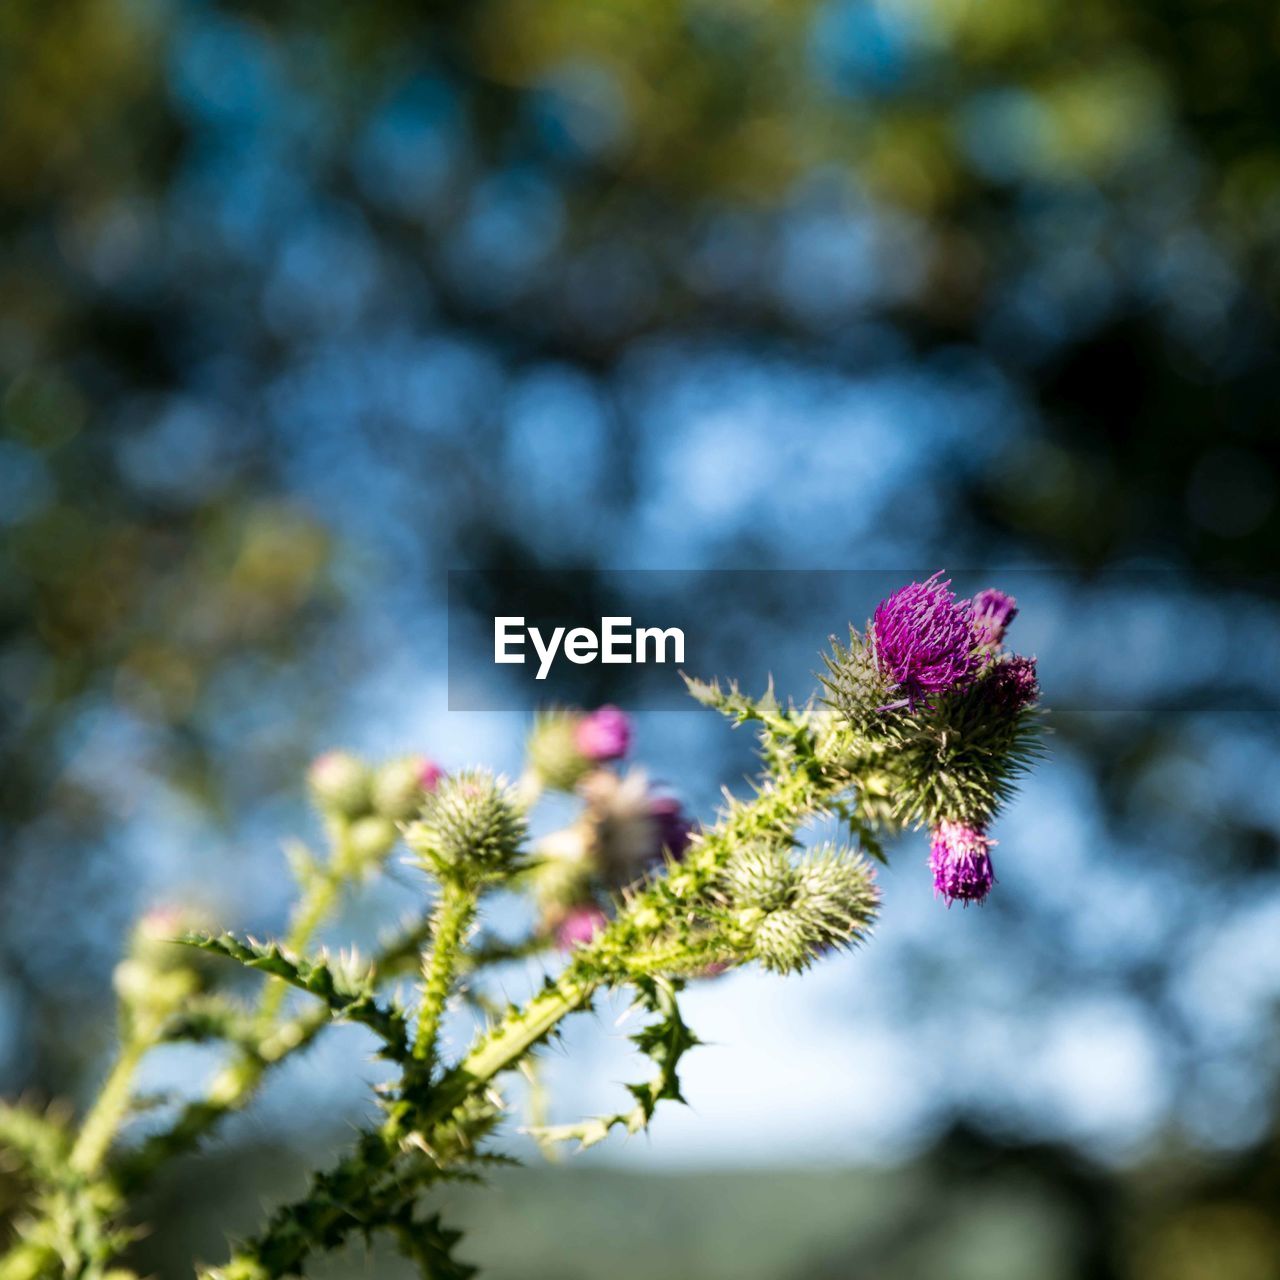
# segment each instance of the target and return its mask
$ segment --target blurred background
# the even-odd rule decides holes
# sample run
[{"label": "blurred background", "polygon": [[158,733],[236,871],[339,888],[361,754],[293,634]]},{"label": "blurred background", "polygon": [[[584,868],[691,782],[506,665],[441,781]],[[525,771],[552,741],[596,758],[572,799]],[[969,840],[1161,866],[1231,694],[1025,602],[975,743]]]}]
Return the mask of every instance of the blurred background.
[{"label": "blurred background", "polygon": [[[1280,1276],[1280,802],[1276,307],[1280,294],[1280,15],[1269,0],[512,0],[241,5],[175,0],[6,0],[0,32],[0,1093],[85,1102],[111,1053],[110,971],[131,917],[151,903],[183,897],[242,930],[277,930],[289,900],[280,840],[313,829],[299,780],[307,759],[325,745],[517,766],[522,717],[446,711],[446,569],[772,568],[1046,570],[1047,590],[1010,640],[1072,658],[1041,671],[1055,713],[1052,752],[999,826],[999,889],[984,910],[946,910],[932,899],[919,836],[898,847],[877,944],[794,983],[744,972],[694,991],[688,1016],[708,1046],[686,1061],[689,1108],[661,1111],[652,1136],[504,1176],[487,1196],[446,1196],[493,1280],[647,1275],[772,1280],[903,1276],[1259,1280]],[[337,1030],[143,1207],[157,1227],[136,1252],[139,1270],[177,1277],[193,1252],[209,1259],[348,1136],[362,1109],[368,1042]],[[750,742],[705,712],[642,714],[637,753],[701,815],[750,767]],[[560,1111],[592,1111],[633,1068],[608,1008],[548,1064]],[[359,901],[334,937],[366,936],[414,892],[406,881]],[[210,1064],[191,1049],[153,1066],[150,1088],[194,1088]],[[397,1276],[394,1261],[353,1250],[322,1274]],[[785,623],[821,649],[830,608]],[[12,1215],[18,1191],[0,1179],[0,1215]]]}]

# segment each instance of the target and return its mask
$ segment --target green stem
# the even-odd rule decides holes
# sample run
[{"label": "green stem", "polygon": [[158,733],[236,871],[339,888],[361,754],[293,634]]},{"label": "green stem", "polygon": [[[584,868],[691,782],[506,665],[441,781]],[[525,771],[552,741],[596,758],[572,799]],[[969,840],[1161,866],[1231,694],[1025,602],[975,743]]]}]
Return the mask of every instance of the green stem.
[{"label": "green stem", "polygon": [[[170,1128],[150,1138],[117,1173],[128,1186],[144,1183],[164,1159],[191,1149],[228,1113],[242,1109],[253,1097],[270,1067],[294,1050],[310,1042],[331,1021],[327,1011],[305,1014],[297,1018],[276,1023],[290,984],[272,977],[263,990],[257,1013],[261,1038],[254,1050],[244,1049],[216,1075],[206,1096],[187,1105]],[[332,832],[333,849],[328,866],[314,868],[307,888],[292,914],[285,942],[286,949],[302,953],[336,903],[345,879],[346,824]]]},{"label": "green stem", "polygon": [[69,1157],[70,1169],[84,1175],[92,1175],[99,1169],[128,1109],[133,1076],[149,1045],[147,1041],[134,1035],[124,1041],[119,1054],[95,1102],[86,1116]]},{"label": "green stem", "polygon": [[429,1073],[436,1054],[440,1024],[458,966],[463,939],[476,911],[477,896],[474,891],[454,883],[445,882],[442,886],[440,899],[433,916],[433,945],[423,962],[423,991],[413,1052],[415,1058],[424,1064],[425,1074]]}]

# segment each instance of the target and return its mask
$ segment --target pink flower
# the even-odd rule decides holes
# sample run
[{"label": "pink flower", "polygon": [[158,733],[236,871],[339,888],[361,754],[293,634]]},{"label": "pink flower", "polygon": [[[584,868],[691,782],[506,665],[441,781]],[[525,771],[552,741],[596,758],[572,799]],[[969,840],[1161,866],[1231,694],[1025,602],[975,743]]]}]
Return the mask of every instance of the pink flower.
[{"label": "pink flower", "polygon": [[891,679],[912,707],[936,693],[967,683],[979,668],[971,601],[957,602],[948,581],[941,581],[939,572],[924,582],[914,582],[888,596],[876,609],[872,624],[877,662],[882,672]]},{"label": "pink flower", "polygon": [[1008,627],[1018,613],[1016,599],[997,589],[989,588],[978,593],[972,600],[974,628],[980,644],[994,647],[1002,642]]},{"label": "pink flower", "polygon": [[424,759],[419,770],[419,780],[423,790],[428,793],[433,793],[437,788],[441,780],[445,775],[445,771],[436,763],[429,759]]},{"label": "pink flower", "polygon": [[619,759],[626,755],[630,745],[632,729],[629,717],[616,706],[606,705],[582,717],[575,728],[575,743],[582,755],[593,762],[600,763]]},{"label": "pink flower", "polygon": [[933,832],[930,861],[936,893],[946,898],[949,906],[954,900],[981,902],[988,896],[995,879],[989,853],[993,842],[979,829],[964,823],[943,820]]},{"label": "pink flower", "polygon": [[608,916],[595,904],[585,904],[571,908],[556,927],[556,940],[561,949],[567,951],[579,945],[588,943],[608,924]]}]

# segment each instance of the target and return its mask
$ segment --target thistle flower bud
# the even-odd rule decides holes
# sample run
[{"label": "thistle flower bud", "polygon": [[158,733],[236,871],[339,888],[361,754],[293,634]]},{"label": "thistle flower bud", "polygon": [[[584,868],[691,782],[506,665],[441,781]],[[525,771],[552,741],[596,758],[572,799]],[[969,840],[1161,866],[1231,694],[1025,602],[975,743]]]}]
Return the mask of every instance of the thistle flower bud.
[{"label": "thistle flower bud", "polygon": [[980,592],[973,598],[972,605],[973,626],[979,645],[994,648],[1002,643],[1008,627],[1018,613],[1016,600],[998,589],[988,588]]},{"label": "thistle flower bud", "polygon": [[537,714],[527,744],[527,756],[530,769],[547,788],[569,792],[592,767],[592,760],[582,752],[578,739],[578,730],[583,721],[577,713],[560,710],[554,710]]},{"label": "thistle flower bud", "polygon": [[945,897],[949,905],[955,901],[982,902],[988,896],[995,879],[989,853],[993,843],[980,829],[963,823],[944,820],[937,825],[932,836],[930,860],[936,894]]},{"label": "thistle flower bud", "polygon": [[811,854],[797,869],[796,906],[808,916],[813,931],[826,935],[822,947],[845,945],[859,941],[866,935],[878,910],[880,897],[870,864],[861,855],[831,846],[824,846]]},{"label": "thistle flower bud", "polygon": [[756,957],[765,969],[781,974],[803,971],[814,958],[804,916],[788,907],[768,913],[760,922],[755,929],[754,945]]},{"label": "thistle flower bud", "polygon": [[750,847],[735,858],[726,876],[726,886],[741,923],[753,932],[753,952],[765,968],[782,974],[802,970],[827,950],[857,942],[865,935],[877,910],[879,897],[869,866],[861,856],[824,846],[796,866],[788,849],[764,844]]},{"label": "thistle flower bud", "polygon": [[366,815],[351,823],[346,835],[346,847],[351,871],[374,870],[394,848],[398,838],[398,828],[389,818],[376,815]]},{"label": "thistle flower bud", "polygon": [[369,770],[358,758],[348,752],[332,751],[317,758],[309,768],[308,781],[314,802],[324,815],[350,820],[369,812],[372,779]]},{"label": "thistle flower bud", "polygon": [[736,854],[726,873],[726,888],[735,907],[772,912],[788,906],[794,894],[796,877],[789,849],[781,845],[761,843],[749,846]]},{"label": "thistle flower bud", "polygon": [[1002,717],[1011,717],[1037,702],[1039,694],[1036,659],[1015,655],[992,665],[976,686],[976,692],[985,708]]},{"label": "thistle flower bud", "polygon": [[195,953],[174,940],[198,929],[206,923],[201,917],[180,907],[163,906],[150,909],[138,920],[131,934],[125,958],[117,965],[113,975],[113,986],[135,1024],[156,1025],[205,986],[205,976],[195,961]]},{"label": "thistle flower bud", "polygon": [[472,770],[445,777],[423,808],[421,816],[404,830],[405,841],[423,864],[443,879],[474,885],[503,877],[515,868],[528,828],[508,784],[485,770]]},{"label": "thistle flower bud", "polygon": [[605,705],[581,718],[575,729],[576,746],[583,757],[595,763],[601,763],[619,759],[626,755],[629,748],[632,730],[629,717],[616,706]]},{"label": "thistle flower bud", "polygon": [[428,793],[434,789],[443,773],[434,763],[419,755],[410,755],[387,763],[378,768],[373,777],[371,795],[373,810],[390,821],[405,821],[415,816],[425,800]]},{"label": "thistle flower bud", "polygon": [[555,928],[556,941],[561,950],[567,951],[577,946],[590,942],[608,924],[608,917],[600,907],[593,903],[578,905],[570,909],[558,923]]},{"label": "thistle flower bud", "polygon": [[876,663],[911,706],[933,694],[967,683],[978,669],[971,601],[956,601],[948,581],[940,581],[940,571],[922,583],[912,583],[888,596],[876,609],[872,624]]}]

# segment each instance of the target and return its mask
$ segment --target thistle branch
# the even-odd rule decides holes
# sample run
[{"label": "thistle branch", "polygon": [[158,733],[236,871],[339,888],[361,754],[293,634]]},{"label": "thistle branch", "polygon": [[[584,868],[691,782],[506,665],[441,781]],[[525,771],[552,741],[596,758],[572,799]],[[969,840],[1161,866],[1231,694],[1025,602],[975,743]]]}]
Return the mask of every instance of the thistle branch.
[{"label": "thistle branch", "polygon": [[412,1056],[421,1063],[423,1075],[429,1077],[436,1054],[440,1025],[458,966],[464,938],[476,911],[478,895],[474,890],[447,879],[442,883],[440,898],[433,916],[433,943],[423,962],[423,989]]},{"label": "thistle branch", "polygon": [[133,1078],[140,1062],[152,1043],[134,1033],[126,1039],[97,1098],[85,1118],[69,1157],[69,1167],[78,1174],[89,1175],[96,1173],[103,1161],[116,1133],[128,1112]]}]

